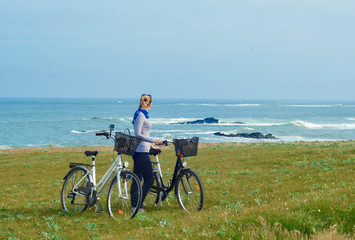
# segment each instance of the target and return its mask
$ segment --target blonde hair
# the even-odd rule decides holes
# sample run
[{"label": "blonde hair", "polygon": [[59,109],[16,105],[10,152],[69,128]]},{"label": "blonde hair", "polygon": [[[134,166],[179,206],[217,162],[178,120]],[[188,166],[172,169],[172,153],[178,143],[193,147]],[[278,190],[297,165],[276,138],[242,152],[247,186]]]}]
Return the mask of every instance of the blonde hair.
[{"label": "blonde hair", "polygon": [[143,94],[140,99],[139,108],[146,109],[147,109],[152,102],[152,99],[150,95],[144,94]]}]

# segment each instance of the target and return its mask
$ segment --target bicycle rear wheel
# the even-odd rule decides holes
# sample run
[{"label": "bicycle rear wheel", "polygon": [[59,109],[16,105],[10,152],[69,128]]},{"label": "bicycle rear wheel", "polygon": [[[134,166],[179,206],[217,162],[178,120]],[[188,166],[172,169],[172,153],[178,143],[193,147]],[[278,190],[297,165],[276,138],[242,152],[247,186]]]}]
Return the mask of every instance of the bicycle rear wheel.
[{"label": "bicycle rear wheel", "polygon": [[176,197],[181,208],[189,212],[198,211],[202,209],[204,200],[204,192],[202,184],[197,174],[189,169],[184,171],[179,175],[175,189]]},{"label": "bicycle rear wheel", "polygon": [[77,189],[80,187],[86,187],[88,182],[92,182],[88,174],[87,176],[87,170],[80,167],[73,168],[73,169],[66,175],[61,194],[61,201],[63,209],[71,213],[75,214],[80,213],[85,211],[87,207],[86,202],[86,196],[82,194],[78,193]]},{"label": "bicycle rear wheel", "polygon": [[133,172],[123,171],[120,175],[117,182],[117,176],[113,179],[110,185],[107,195],[107,209],[110,216],[115,219],[122,219],[124,220],[132,218],[137,214],[141,205],[142,195],[142,189],[138,178]]},{"label": "bicycle rear wheel", "polygon": [[147,195],[143,203],[144,208],[151,208],[155,206],[159,201],[159,196],[160,190],[159,190],[162,186],[160,179],[160,178],[157,172],[153,172],[154,183]]}]

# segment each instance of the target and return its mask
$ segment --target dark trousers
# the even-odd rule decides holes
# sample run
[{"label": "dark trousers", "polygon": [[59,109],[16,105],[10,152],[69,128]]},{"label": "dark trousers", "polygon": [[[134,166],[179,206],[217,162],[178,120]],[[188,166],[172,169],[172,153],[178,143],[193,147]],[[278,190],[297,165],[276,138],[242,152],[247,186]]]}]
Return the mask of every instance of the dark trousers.
[{"label": "dark trousers", "polygon": [[142,196],[142,203],[141,208],[142,206],[144,201],[149,191],[152,186],[154,181],[153,174],[153,170],[149,155],[148,153],[144,153],[136,152],[133,157],[134,164],[134,168],[133,172],[137,175],[140,180],[140,181],[144,180],[142,188],[143,191]]}]

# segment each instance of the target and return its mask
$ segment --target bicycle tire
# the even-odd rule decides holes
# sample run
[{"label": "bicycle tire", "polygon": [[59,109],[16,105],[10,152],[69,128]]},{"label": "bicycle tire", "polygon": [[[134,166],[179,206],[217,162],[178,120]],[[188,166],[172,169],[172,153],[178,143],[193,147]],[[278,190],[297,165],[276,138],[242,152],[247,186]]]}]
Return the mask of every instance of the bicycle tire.
[{"label": "bicycle tire", "polygon": [[142,197],[142,190],[140,182],[138,177],[134,173],[127,171],[122,171],[119,178],[121,189],[121,198],[119,195],[118,191],[117,176],[112,179],[107,195],[107,208],[109,215],[113,218],[117,220],[119,219],[126,220],[134,217],[140,209]]},{"label": "bicycle tire", "polygon": [[179,175],[175,188],[175,192],[176,198],[181,208],[189,212],[199,211],[202,209],[204,200],[204,191],[202,183],[198,176],[195,172],[190,169],[182,171]]},{"label": "bicycle tire", "polygon": [[158,172],[153,172],[153,178],[154,180],[153,185],[147,195],[143,203],[143,206],[146,208],[150,208],[155,206],[159,201],[159,195],[160,191],[158,189],[162,187],[162,186]]},{"label": "bicycle tire", "polygon": [[[61,198],[62,208],[67,211],[71,214],[76,214],[84,212],[87,208],[88,207],[86,203],[86,196],[81,194],[77,194],[72,191],[74,187],[84,176],[84,175],[88,173],[88,170],[84,168],[80,167],[76,167],[69,171],[65,178],[63,185],[61,194]],[[85,179],[76,187],[86,187],[88,182],[92,182],[90,176],[91,175],[86,175]]]}]

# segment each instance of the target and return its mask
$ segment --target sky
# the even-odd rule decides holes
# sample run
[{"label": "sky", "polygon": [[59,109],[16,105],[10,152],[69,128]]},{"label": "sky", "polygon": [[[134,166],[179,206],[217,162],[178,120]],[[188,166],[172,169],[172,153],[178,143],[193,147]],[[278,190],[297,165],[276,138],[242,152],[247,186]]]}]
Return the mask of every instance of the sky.
[{"label": "sky", "polygon": [[81,0],[72,1],[24,0],[0,1],[0,97],[61,97],[129,98],[148,93],[157,98],[269,99],[346,100],[355,100],[355,0],[190,0],[130,1],[110,0],[103,1]]}]

